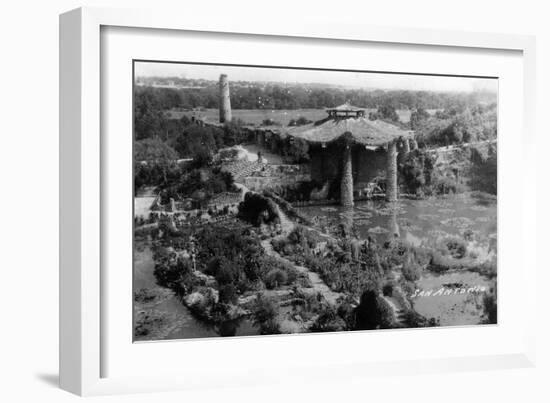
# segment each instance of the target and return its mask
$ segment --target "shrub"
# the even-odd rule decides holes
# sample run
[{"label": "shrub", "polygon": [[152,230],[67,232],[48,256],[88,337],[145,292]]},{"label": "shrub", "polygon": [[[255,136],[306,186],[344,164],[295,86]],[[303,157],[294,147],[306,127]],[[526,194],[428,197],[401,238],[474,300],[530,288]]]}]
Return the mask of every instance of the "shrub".
[{"label": "shrub", "polygon": [[162,259],[155,264],[154,273],[157,283],[162,286],[172,289],[178,293],[186,293],[186,286],[188,287],[192,281],[191,273],[192,273],[191,263],[186,259],[178,259],[174,262],[167,259]]},{"label": "shrub", "polygon": [[288,236],[288,240],[294,244],[302,246],[305,250],[315,248],[317,244],[320,240],[319,236],[313,232],[306,230],[306,228],[298,224],[294,229]]},{"label": "shrub", "polygon": [[409,262],[405,264],[404,263],[402,270],[403,277],[408,281],[410,282],[414,282],[420,279],[421,273],[421,267],[417,264],[414,262]]},{"label": "shrub", "polygon": [[300,126],[312,123],[312,121],[302,116],[298,117],[300,118],[290,120],[288,126]]},{"label": "shrub", "polygon": [[278,322],[277,324],[278,307],[273,301],[260,295],[259,295],[254,304],[252,308],[253,316],[253,321],[255,325],[260,327],[261,334],[276,334],[280,333]]},{"label": "shrub", "polygon": [[240,203],[238,207],[239,213],[238,212],[239,217],[246,221],[247,221],[256,226],[259,226],[263,223],[269,223],[274,221],[278,216],[276,207],[274,202],[263,196],[249,191],[245,196],[244,201]]},{"label": "shrub", "polygon": [[203,287],[198,290],[188,295],[184,298],[185,302],[191,311],[200,317],[207,319],[212,319],[211,313],[218,303],[219,301],[219,292],[211,287]]},{"label": "shrub", "polygon": [[437,319],[433,318],[428,319],[413,310],[409,310],[404,313],[403,320],[407,327],[413,328],[424,327],[430,327],[439,326],[439,323]]},{"label": "shrub", "polygon": [[221,303],[232,304],[236,303],[238,298],[237,291],[236,287],[232,284],[226,284],[219,287],[219,302]]},{"label": "shrub", "polygon": [[449,270],[462,268],[463,266],[461,262],[449,256],[444,255],[437,251],[434,251],[430,262],[428,266],[429,270],[436,272],[444,272]]},{"label": "shrub", "polygon": [[466,254],[467,248],[465,241],[457,237],[453,237],[445,239],[445,245],[452,257],[459,259],[463,258]]},{"label": "shrub", "polygon": [[497,324],[497,299],[496,282],[491,288],[489,293],[485,294],[483,297],[483,302],[484,314],[485,318],[482,323],[489,324]]},{"label": "shrub", "polygon": [[383,329],[388,329],[394,326],[395,319],[394,312],[392,308],[389,304],[384,298],[378,297],[378,313],[380,322],[379,327]]},{"label": "shrub", "polygon": [[292,284],[297,281],[297,280],[300,276],[300,274],[297,269],[296,269],[293,267],[287,267],[286,270],[287,281],[286,284],[288,285]]},{"label": "shrub", "polygon": [[360,302],[355,311],[355,330],[370,330],[380,328],[387,328],[391,327],[394,321],[393,311],[387,302],[383,298],[379,297],[376,291],[372,290],[367,290],[361,295]]},{"label": "shrub", "polygon": [[441,176],[434,180],[433,188],[435,193],[439,195],[443,195],[452,193],[454,194],[458,193],[463,190],[461,185],[454,179],[450,178],[446,176]]},{"label": "shrub", "polygon": [[384,296],[392,296],[394,285],[390,283],[387,283],[383,286],[382,291]]},{"label": "shrub", "polygon": [[261,123],[261,126],[282,126],[282,124],[281,123],[269,118],[268,119],[264,119]]},{"label": "shrub", "polygon": [[217,282],[221,285],[231,284],[236,281],[238,275],[237,270],[231,263],[224,259],[223,259],[216,273],[215,277]]},{"label": "shrub", "polygon": [[326,332],[341,331],[346,329],[346,324],[344,320],[340,317],[335,309],[327,305],[323,305],[321,308],[321,312],[310,328],[311,332]]}]

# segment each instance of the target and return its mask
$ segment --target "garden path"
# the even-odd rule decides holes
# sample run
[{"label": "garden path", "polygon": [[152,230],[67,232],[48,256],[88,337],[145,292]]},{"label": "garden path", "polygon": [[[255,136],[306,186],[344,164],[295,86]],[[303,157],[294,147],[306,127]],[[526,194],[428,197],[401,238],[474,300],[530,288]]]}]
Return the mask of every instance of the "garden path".
[{"label": "garden path", "polygon": [[303,266],[298,265],[287,259],[274,250],[270,238],[260,242],[267,255],[271,256],[295,268],[299,272],[306,275],[310,281],[315,292],[321,294],[330,305],[336,305],[337,301],[343,294],[332,291],[324,282],[318,274]]},{"label": "garden path", "polygon": [[394,314],[395,323],[398,325],[401,325],[405,326],[404,317],[404,310],[400,308],[398,302],[392,297],[390,297],[382,295],[382,297],[388,304],[391,308]]}]

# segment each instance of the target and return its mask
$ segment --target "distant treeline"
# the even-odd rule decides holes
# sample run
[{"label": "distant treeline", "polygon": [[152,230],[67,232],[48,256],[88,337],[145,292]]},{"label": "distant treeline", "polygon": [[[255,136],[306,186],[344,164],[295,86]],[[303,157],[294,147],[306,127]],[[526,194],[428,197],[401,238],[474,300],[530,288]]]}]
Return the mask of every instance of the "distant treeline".
[{"label": "distant treeline", "polygon": [[[442,109],[471,107],[479,104],[496,102],[496,94],[489,92],[462,93],[456,92],[436,92],[426,91],[349,89],[338,87],[299,85],[261,84],[237,82],[231,84],[231,103],[233,109],[313,109],[337,106],[345,102],[349,102],[357,106],[367,108],[377,108],[382,105],[390,106],[396,109]],[[218,108],[218,87],[216,82],[200,80],[200,86],[193,82],[189,83],[188,88],[163,88],[147,86],[136,86],[136,94],[151,92],[162,107],[167,110],[176,107],[189,109],[201,107],[206,108]]]}]

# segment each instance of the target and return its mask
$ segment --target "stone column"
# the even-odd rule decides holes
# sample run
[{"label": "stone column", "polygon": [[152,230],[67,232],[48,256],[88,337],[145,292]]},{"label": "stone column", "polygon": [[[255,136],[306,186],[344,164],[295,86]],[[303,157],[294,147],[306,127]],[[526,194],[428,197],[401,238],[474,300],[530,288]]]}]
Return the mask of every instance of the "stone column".
[{"label": "stone column", "polygon": [[353,181],[352,166],[351,145],[347,143],[344,147],[343,156],[343,166],[341,184],[341,196],[340,201],[342,206],[348,207],[352,207],[354,205],[353,194]]},{"label": "stone column", "polygon": [[397,213],[396,208],[391,208],[391,213],[388,217],[388,223],[387,227],[389,231],[389,236],[391,240],[392,239],[400,237],[400,231],[399,226],[397,222]]},{"label": "stone column", "polygon": [[410,148],[411,151],[414,150],[418,148],[418,145],[415,139],[414,138],[410,138],[409,140]]},{"label": "stone column", "polygon": [[397,200],[397,158],[396,145],[395,141],[388,142],[387,153],[386,182],[386,200],[392,202]]},{"label": "stone column", "polygon": [[405,154],[409,153],[411,151],[408,139],[404,139],[402,142],[403,146],[402,152]]},{"label": "stone column", "polygon": [[228,80],[226,74],[221,74],[219,81],[219,119],[220,123],[226,123],[231,122],[232,118],[230,99],[229,86]]}]

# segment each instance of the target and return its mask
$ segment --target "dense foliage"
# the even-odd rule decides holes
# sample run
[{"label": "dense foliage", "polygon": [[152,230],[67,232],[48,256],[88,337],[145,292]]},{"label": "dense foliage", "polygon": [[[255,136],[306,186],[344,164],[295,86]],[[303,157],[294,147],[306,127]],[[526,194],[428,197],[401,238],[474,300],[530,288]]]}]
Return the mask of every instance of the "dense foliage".
[{"label": "dense foliage", "polygon": [[495,195],[497,194],[497,149],[496,145],[490,145],[487,150],[487,153],[484,155],[476,149],[472,149],[472,165],[470,171],[470,179],[469,184],[472,189],[489,193]]},{"label": "dense foliage", "polygon": [[321,240],[318,235],[306,230],[301,226],[297,226],[286,239],[279,239],[272,242],[274,249],[298,264],[303,265],[318,273],[326,284],[335,291],[358,297],[367,289],[381,290],[381,279],[384,272],[379,255],[379,249],[374,244],[371,249],[363,245],[354,253],[352,244],[345,242],[342,247],[332,244],[327,245],[325,253],[321,255],[314,249]]},{"label": "dense foliage", "polygon": [[479,106],[462,109],[452,108],[437,112],[434,117],[427,117],[426,114],[417,112],[411,116],[411,126],[415,129],[421,145],[436,146],[446,146],[452,144],[476,142],[496,139],[497,135],[497,117],[496,104],[491,104],[487,106]]},{"label": "dense foliage", "polygon": [[386,329],[391,327],[394,321],[393,312],[391,308],[386,301],[382,298],[374,290],[367,290],[361,295],[360,302],[356,310],[356,314],[355,329],[360,330],[369,330],[381,328]]},{"label": "dense foliage", "polygon": [[223,171],[216,167],[203,166],[198,168],[182,169],[180,171],[179,177],[173,182],[164,187],[160,194],[162,203],[168,202],[170,198],[178,199],[182,197],[191,197],[203,203],[210,199],[213,195],[232,190],[233,182],[233,178],[230,173]]},{"label": "dense foliage", "polygon": [[277,209],[275,203],[270,199],[257,193],[247,192],[244,199],[239,205],[239,217],[244,220],[256,226],[259,226],[264,223],[270,223],[274,221],[278,218]]}]

